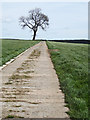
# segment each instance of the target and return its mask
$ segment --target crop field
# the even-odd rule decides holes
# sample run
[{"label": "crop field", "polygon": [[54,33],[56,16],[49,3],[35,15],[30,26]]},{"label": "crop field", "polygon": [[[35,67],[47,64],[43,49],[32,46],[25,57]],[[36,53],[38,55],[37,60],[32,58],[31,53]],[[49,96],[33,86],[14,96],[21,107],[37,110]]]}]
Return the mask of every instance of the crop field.
[{"label": "crop field", "polygon": [[86,120],[88,117],[88,45],[82,44],[63,43],[55,42],[47,42],[47,43],[51,57],[53,63],[57,74],[60,82],[60,86],[63,91],[65,94],[65,102],[67,103],[66,107],[67,105],[69,109],[68,115],[69,114],[71,118],[81,118]]},{"label": "crop field", "polygon": [[1,52],[0,57],[1,61],[0,66],[4,64],[11,59],[15,57],[30,47],[34,45],[40,41],[34,41],[26,40],[28,41],[22,40],[6,40],[2,39],[4,40],[0,40],[1,41],[0,44],[2,41],[2,54]]}]

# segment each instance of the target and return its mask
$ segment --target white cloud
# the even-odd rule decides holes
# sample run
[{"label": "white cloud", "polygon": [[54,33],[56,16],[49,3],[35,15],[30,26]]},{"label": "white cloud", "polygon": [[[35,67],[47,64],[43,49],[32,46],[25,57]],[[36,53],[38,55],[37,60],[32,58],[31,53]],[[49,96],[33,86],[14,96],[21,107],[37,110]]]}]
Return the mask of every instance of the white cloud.
[{"label": "white cloud", "polygon": [[14,1],[10,0],[1,0],[1,2],[89,2],[89,0],[36,0],[38,1],[34,0],[12,0]]},{"label": "white cloud", "polygon": [[4,18],[2,18],[0,19],[2,23],[11,23],[12,21],[13,20],[7,17]]}]

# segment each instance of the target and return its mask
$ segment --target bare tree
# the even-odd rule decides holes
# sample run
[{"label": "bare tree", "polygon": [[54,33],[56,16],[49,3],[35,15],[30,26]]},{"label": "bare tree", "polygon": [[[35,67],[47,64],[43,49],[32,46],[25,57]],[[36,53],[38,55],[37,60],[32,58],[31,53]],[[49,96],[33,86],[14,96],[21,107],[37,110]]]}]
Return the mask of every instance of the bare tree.
[{"label": "bare tree", "polygon": [[49,19],[47,15],[46,17],[46,15],[42,13],[40,8],[36,8],[34,9],[29,11],[29,16],[27,17],[21,16],[19,19],[20,24],[22,27],[23,30],[25,27],[29,27],[27,28],[31,29],[31,32],[32,30],[34,34],[33,35],[33,39],[31,40],[35,40],[36,34],[38,30],[39,26],[42,30],[46,30],[45,29],[49,24]]}]

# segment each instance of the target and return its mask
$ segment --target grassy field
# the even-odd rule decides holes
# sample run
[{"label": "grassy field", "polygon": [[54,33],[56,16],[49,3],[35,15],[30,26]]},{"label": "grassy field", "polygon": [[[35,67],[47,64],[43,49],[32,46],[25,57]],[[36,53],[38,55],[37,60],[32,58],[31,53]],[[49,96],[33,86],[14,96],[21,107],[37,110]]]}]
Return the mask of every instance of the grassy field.
[{"label": "grassy field", "polygon": [[60,81],[60,86],[63,91],[65,94],[65,100],[70,110],[68,113],[72,119],[75,118],[82,118],[84,120],[88,119],[88,45],[82,44],[63,43],[49,42],[47,42],[47,44],[49,49],[50,55],[51,53],[51,58],[54,64],[54,66],[56,70],[58,77]]},{"label": "grassy field", "polygon": [[28,48],[34,45],[40,41],[31,41],[27,40],[29,41],[21,40],[5,40],[3,39],[0,43],[2,42],[2,52],[0,55],[0,59],[3,59],[1,60],[2,62],[1,61],[0,66],[4,64],[11,59],[15,57],[24,51]]}]

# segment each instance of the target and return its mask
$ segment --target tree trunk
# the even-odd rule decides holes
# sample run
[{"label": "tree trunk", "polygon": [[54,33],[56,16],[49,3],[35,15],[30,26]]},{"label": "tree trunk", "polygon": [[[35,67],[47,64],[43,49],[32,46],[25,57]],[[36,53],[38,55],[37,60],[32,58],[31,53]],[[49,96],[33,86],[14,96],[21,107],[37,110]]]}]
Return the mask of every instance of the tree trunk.
[{"label": "tree trunk", "polygon": [[33,39],[31,40],[35,40],[36,35],[36,31],[34,31]]}]

